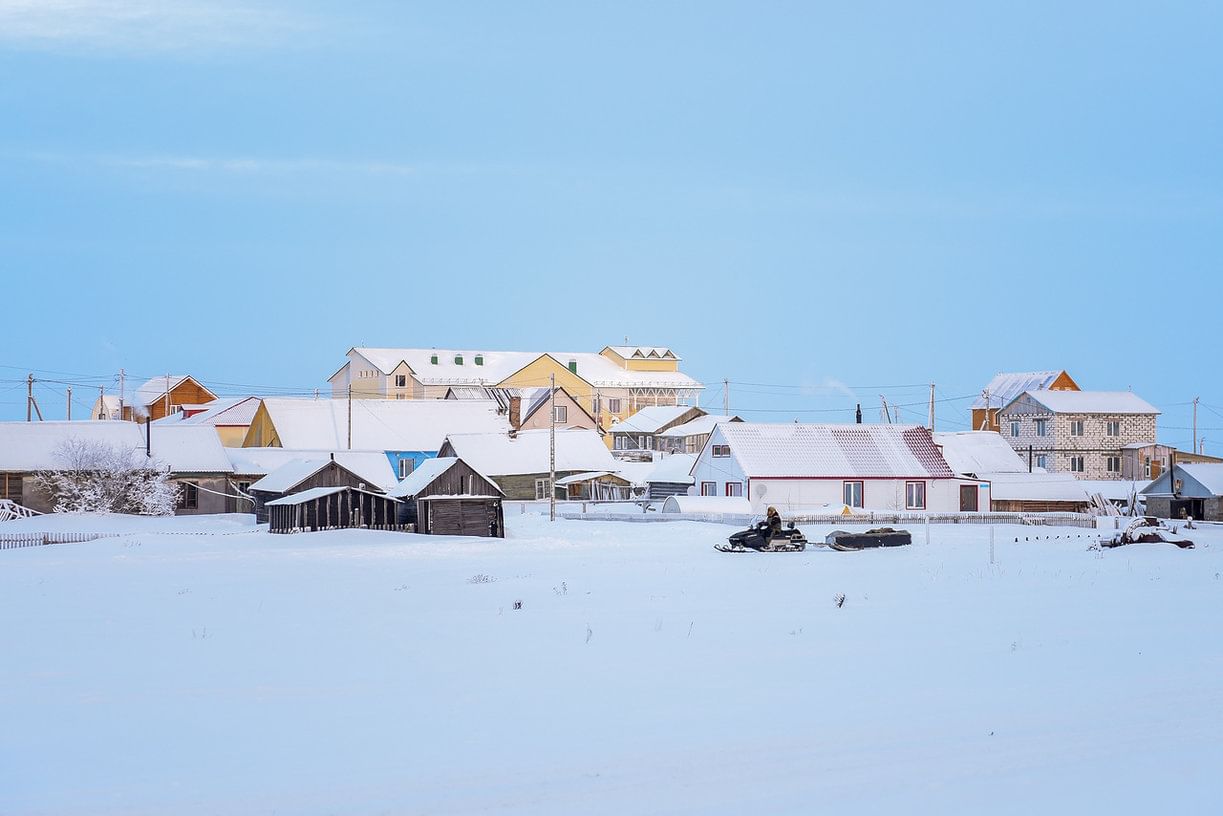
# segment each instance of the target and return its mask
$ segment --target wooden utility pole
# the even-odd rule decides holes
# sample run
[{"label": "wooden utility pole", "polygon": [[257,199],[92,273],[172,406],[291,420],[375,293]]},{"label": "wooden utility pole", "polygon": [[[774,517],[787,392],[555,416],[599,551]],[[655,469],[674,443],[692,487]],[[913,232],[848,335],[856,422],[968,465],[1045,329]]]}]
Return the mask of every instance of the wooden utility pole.
[{"label": "wooden utility pole", "polygon": [[72,387],[67,385],[66,393],[67,397],[66,408],[66,419],[71,422],[72,416]]},{"label": "wooden utility pole", "polygon": [[928,424],[929,430],[933,433],[935,429],[935,385],[932,381],[930,385],[929,416]]},{"label": "wooden utility pole", "polygon": [[1193,412],[1193,447],[1195,453],[1199,452],[1198,448],[1197,423],[1197,408],[1200,397],[1196,397],[1192,400]]},{"label": "wooden utility pole", "polygon": [[104,386],[99,386],[99,397],[98,401],[99,409],[99,414],[97,419],[101,420],[110,418],[106,416],[104,395],[105,397]]},{"label": "wooden utility pole", "polygon": [[164,402],[164,416],[169,416],[170,412],[170,392],[171,388],[170,379],[168,372],[165,376],[166,380],[166,388]]},{"label": "wooden utility pole", "polygon": [[118,419],[124,420],[125,394],[125,370],[121,367],[119,374],[119,414]]},{"label": "wooden utility pole", "polygon": [[723,385],[723,400],[724,416],[730,416],[729,401],[729,380],[724,378]]},{"label": "wooden utility pole", "polygon": [[34,379],[32,373],[29,373],[27,380],[27,414],[26,421],[31,423],[32,419],[33,392],[32,391]]},{"label": "wooden utility pole", "polygon": [[555,478],[556,424],[555,399],[555,374],[550,374],[550,381],[550,463],[548,484],[549,490],[550,521],[555,521],[556,517]]},{"label": "wooden utility pole", "polygon": [[350,382],[347,387],[347,449],[352,450],[352,387]]}]

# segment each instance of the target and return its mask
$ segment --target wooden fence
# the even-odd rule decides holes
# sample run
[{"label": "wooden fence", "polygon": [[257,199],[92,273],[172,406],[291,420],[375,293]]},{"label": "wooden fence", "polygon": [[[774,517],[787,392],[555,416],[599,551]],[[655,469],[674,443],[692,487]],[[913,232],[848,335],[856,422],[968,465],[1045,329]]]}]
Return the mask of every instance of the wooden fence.
[{"label": "wooden fence", "polygon": [[41,533],[33,532],[0,535],[0,550],[70,543],[83,543],[100,539],[118,537],[118,533],[93,533],[71,532]]},{"label": "wooden fence", "polygon": [[[866,512],[848,516],[839,514],[799,514],[784,517],[784,521],[805,525],[854,526],[900,525],[907,526],[923,525],[928,521],[932,524],[987,525],[1005,524],[1034,526],[1096,528],[1096,517],[1087,514],[1071,513],[944,513]],[[587,512],[557,512],[564,519],[640,522],[697,521],[747,526],[761,519],[762,515],[706,513],[664,513],[660,512],[638,513],[604,512],[594,510]]]}]

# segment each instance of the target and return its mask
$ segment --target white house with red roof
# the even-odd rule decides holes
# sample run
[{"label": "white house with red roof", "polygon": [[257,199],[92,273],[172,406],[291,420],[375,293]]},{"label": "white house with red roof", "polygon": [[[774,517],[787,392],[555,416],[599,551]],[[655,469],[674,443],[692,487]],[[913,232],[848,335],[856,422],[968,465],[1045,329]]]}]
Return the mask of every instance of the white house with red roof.
[{"label": "white house with red roof", "polygon": [[733,422],[715,425],[692,470],[697,496],[743,496],[757,513],[772,505],[784,514],[814,512],[842,504],[867,510],[952,512],[990,510],[989,483],[956,475],[946,463],[928,429],[920,426],[853,424],[849,425]]}]

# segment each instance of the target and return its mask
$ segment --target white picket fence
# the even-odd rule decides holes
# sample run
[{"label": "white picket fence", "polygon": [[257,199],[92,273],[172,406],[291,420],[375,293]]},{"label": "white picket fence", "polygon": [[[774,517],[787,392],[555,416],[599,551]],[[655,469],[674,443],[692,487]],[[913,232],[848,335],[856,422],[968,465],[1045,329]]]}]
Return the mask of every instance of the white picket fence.
[{"label": "white picket fence", "polygon": [[83,543],[100,539],[118,537],[117,533],[56,532],[52,533],[39,532],[25,533],[0,534],[0,550],[4,550],[55,544]]}]

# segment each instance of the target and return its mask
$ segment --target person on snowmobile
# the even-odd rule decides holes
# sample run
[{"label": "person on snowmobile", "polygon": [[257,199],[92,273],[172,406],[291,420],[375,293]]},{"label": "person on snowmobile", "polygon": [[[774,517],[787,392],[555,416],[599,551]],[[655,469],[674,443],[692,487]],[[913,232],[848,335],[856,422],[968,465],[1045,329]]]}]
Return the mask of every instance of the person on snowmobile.
[{"label": "person on snowmobile", "polygon": [[782,525],[781,518],[775,507],[771,506],[767,508],[766,519],[759,522],[756,526],[757,531],[764,539],[766,544],[770,543],[774,537],[781,534],[782,530]]}]

